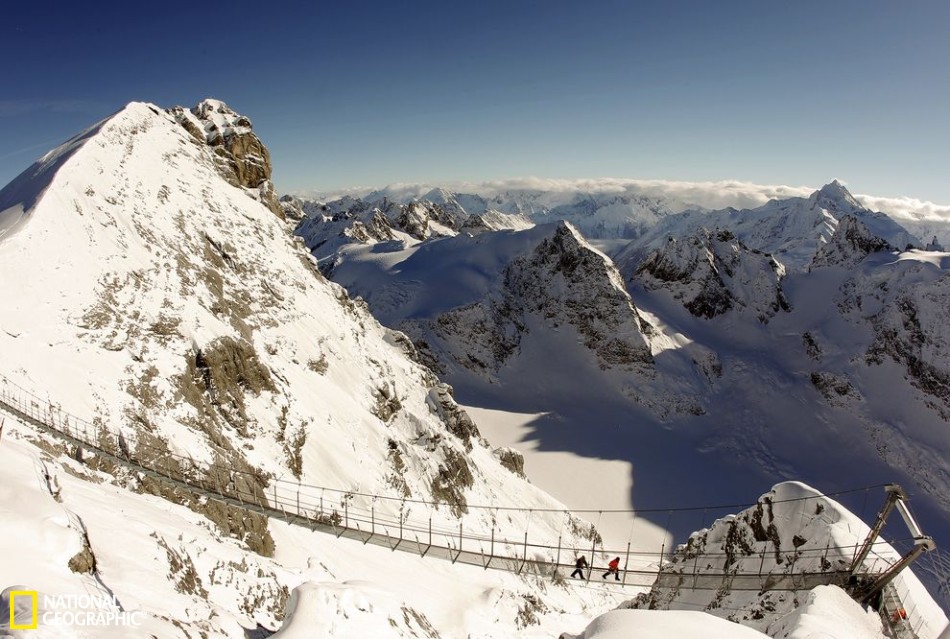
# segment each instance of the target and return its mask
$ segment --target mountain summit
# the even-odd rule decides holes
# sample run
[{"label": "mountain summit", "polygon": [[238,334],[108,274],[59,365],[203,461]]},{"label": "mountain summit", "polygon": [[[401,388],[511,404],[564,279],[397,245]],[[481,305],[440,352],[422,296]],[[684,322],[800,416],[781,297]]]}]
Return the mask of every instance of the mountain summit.
[{"label": "mountain summit", "polygon": [[[399,522],[404,499],[433,504],[445,527],[488,536],[496,523],[492,512],[469,506],[511,500],[552,514],[531,517],[531,530],[553,544],[562,533],[564,506],[526,481],[508,453],[504,464],[433,372],[416,361],[416,352],[405,337],[378,324],[362,305],[320,275],[312,258],[270,207],[270,157],[246,119],[218,101],[207,100],[192,109],[165,109],[134,102],[44,157],[2,192],[0,271],[4,301],[0,308],[0,375],[119,437],[127,454],[190,477],[215,479],[268,501],[281,477],[348,493],[347,507]],[[218,637],[246,617],[273,629],[295,577],[267,556],[293,557],[300,550],[264,517],[171,490],[145,476],[120,471],[95,478],[131,491],[159,495],[192,509],[214,535],[203,547],[142,534],[143,562],[168,554],[180,566],[194,561],[187,607],[209,623],[207,630]],[[85,511],[89,545],[105,566],[109,552],[95,514]],[[110,589],[124,599],[137,589],[135,569],[105,574]],[[72,449],[65,454],[83,462],[77,474],[110,469],[88,451]],[[254,581],[239,598],[230,589],[197,588],[221,579]],[[76,553],[68,535],[62,548],[36,550],[36,558]],[[50,588],[82,589],[81,578],[67,575]],[[563,534],[585,540],[591,527],[576,519],[575,531]],[[529,514],[505,516],[514,528],[525,530]],[[234,561],[234,547],[251,559]],[[164,628],[156,636],[180,636]],[[392,496],[378,504],[371,495]],[[157,574],[175,570],[161,564]]]}]

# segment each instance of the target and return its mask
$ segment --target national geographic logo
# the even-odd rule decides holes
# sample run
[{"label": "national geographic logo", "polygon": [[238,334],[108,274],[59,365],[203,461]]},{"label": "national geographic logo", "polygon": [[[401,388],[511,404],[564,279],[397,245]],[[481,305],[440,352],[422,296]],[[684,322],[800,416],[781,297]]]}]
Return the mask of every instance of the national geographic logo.
[{"label": "national geographic logo", "polygon": [[0,636],[4,628],[11,630],[35,630],[41,627],[69,627],[140,626],[145,613],[138,611],[124,611],[114,595],[41,595],[36,591],[26,589],[22,586],[14,586],[3,591],[2,598],[6,599],[8,618],[3,620],[4,612],[0,618]]},{"label": "national geographic logo", "polygon": [[8,626],[10,630],[33,630],[37,629],[39,620],[38,609],[38,603],[39,597],[37,591],[21,590],[12,590],[7,593],[9,601],[9,624]]}]

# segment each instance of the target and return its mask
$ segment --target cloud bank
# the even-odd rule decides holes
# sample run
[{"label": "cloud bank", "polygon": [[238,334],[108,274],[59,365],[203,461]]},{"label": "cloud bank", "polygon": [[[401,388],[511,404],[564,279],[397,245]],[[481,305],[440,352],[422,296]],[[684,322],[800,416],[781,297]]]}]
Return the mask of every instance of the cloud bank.
[{"label": "cloud bank", "polygon": [[[299,192],[301,196],[330,200],[346,195],[363,198],[371,193],[378,197],[385,196],[398,201],[421,197],[437,186],[453,192],[476,194],[487,197],[514,191],[542,191],[550,193],[634,194],[663,200],[672,210],[679,211],[692,208],[719,209],[730,207],[741,209],[758,207],[773,199],[808,196],[821,186],[764,185],[734,180],[695,182],[606,178],[570,180],[525,177],[501,180],[474,182],[453,182],[437,184],[409,183],[391,184],[382,189],[353,188],[331,192]],[[908,197],[885,197],[855,193],[855,198],[870,209],[887,213],[897,219],[904,220],[950,223],[950,205],[943,205]]]}]

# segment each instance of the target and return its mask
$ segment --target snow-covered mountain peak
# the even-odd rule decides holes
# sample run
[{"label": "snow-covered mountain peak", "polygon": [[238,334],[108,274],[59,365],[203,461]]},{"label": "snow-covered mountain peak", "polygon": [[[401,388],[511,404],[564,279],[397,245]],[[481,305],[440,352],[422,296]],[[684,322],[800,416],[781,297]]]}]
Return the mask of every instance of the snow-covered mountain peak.
[{"label": "snow-covered mountain peak", "polygon": [[624,269],[632,279],[649,290],[666,289],[694,316],[709,319],[733,310],[749,311],[762,322],[766,322],[780,310],[788,310],[788,304],[781,286],[785,273],[785,268],[768,254],[749,248],[730,231],[723,229],[713,231],[701,228],[690,235],[679,239],[670,236],[666,243],[641,261],[634,259],[624,263]]},{"label": "snow-covered mountain peak", "polygon": [[835,179],[830,183],[825,185],[813,194],[810,198],[821,204],[825,208],[829,208],[835,212],[845,213],[857,210],[866,210],[866,208],[858,202],[850,192],[842,183]]},{"label": "snow-covered mountain peak", "polygon": [[600,251],[590,244],[587,240],[580,232],[575,225],[567,221],[559,221],[554,224],[554,231],[549,240],[565,254],[577,254],[583,252],[591,252],[600,256],[606,264],[610,265],[609,259]]},{"label": "snow-covered mountain peak", "polygon": [[224,138],[236,135],[245,135],[251,132],[252,124],[249,118],[237,113],[222,101],[208,98],[203,100],[191,109],[191,113],[200,121],[204,123],[204,127],[208,141],[212,143],[218,138]]},{"label": "snow-covered mountain peak", "polygon": [[748,247],[770,254],[790,272],[804,271],[809,267],[819,248],[831,240],[840,219],[848,215],[857,218],[876,235],[885,239],[895,246],[923,246],[919,239],[885,214],[871,211],[859,203],[837,179],[806,197],[795,197],[779,200],[772,200],[759,208],[738,210],[731,208],[714,211],[689,211],[665,217],[642,237],[633,242],[617,256],[625,262],[631,258],[641,259],[656,249],[662,248],[668,237],[680,238],[690,236],[700,228],[728,229]]},{"label": "snow-covered mountain peak", "polygon": [[435,204],[447,204],[451,202],[455,202],[455,198],[453,194],[444,188],[437,187],[426,193],[421,199],[430,201]]},{"label": "snow-covered mountain peak", "polygon": [[811,268],[827,266],[840,266],[849,267],[855,265],[871,254],[876,252],[895,249],[886,240],[872,233],[870,229],[854,215],[846,215],[840,219],[835,232],[830,241],[820,247],[811,264]]},{"label": "snow-covered mountain peak", "polygon": [[554,232],[543,240],[534,250],[531,264],[538,267],[544,266],[568,281],[578,283],[596,278],[601,280],[604,285],[608,284],[617,292],[629,299],[622,277],[610,259],[591,245],[571,223],[564,221],[556,223]]},{"label": "snow-covered mountain peak", "polygon": [[[564,506],[502,464],[432,371],[417,362],[405,338],[379,324],[340,287],[323,280],[306,252],[248,187],[236,185],[222,165],[242,159],[226,146],[198,139],[186,124],[195,114],[135,102],[49,157],[47,171],[28,170],[3,197],[10,215],[24,221],[17,233],[0,237],[0,330],[1,374],[73,414],[121,435],[131,454],[157,464],[173,453],[188,461],[167,461],[172,470],[203,478],[237,471],[242,489],[263,497],[271,481],[281,477],[321,486],[395,498],[375,507],[376,516],[399,517],[400,497],[435,502],[453,525],[464,516],[466,530],[491,532],[491,513],[468,509],[469,503],[490,504],[511,499],[556,513],[545,524],[536,514],[530,528],[556,541]],[[179,498],[212,522],[205,524],[262,556],[278,552],[266,518]],[[238,614],[224,598],[196,599],[192,603],[208,618]],[[163,492],[139,476],[121,480],[131,490]],[[233,136],[250,142],[252,132]],[[213,622],[209,635],[222,636]]]}]

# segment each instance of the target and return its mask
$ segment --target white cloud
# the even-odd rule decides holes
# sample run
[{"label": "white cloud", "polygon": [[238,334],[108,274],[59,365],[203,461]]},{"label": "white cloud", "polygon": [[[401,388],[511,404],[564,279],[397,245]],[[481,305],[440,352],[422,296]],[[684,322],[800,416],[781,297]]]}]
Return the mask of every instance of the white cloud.
[{"label": "white cloud", "polygon": [[[732,180],[698,182],[604,178],[568,180],[531,177],[477,182],[449,182],[436,185],[454,192],[479,194],[488,197],[508,191],[544,191],[550,193],[590,193],[595,194],[628,193],[663,199],[672,210],[694,208],[719,209],[728,207],[749,208],[760,206],[770,200],[794,197],[807,197],[821,186],[764,185]],[[885,197],[855,194],[856,198],[870,209],[885,212],[898,219],[909,220],[950,222],[950,205],[943,205],[908,197]],[[392,199],[399,200],[422,196],[433,188],[433,184],[411,183],[397,183],[378,190]],[[300,195],[329,199],[343,195],[364,196],[375,189],[354,188],[328,193],[300,193]]]},{"label": "white cloud", "polygon": [[950,205],[943,205],[908,197],[881,197],[869,195],[854,195],[862,204],[873,210],[882,211],[897,219],[905,220],[950,222]]}]

